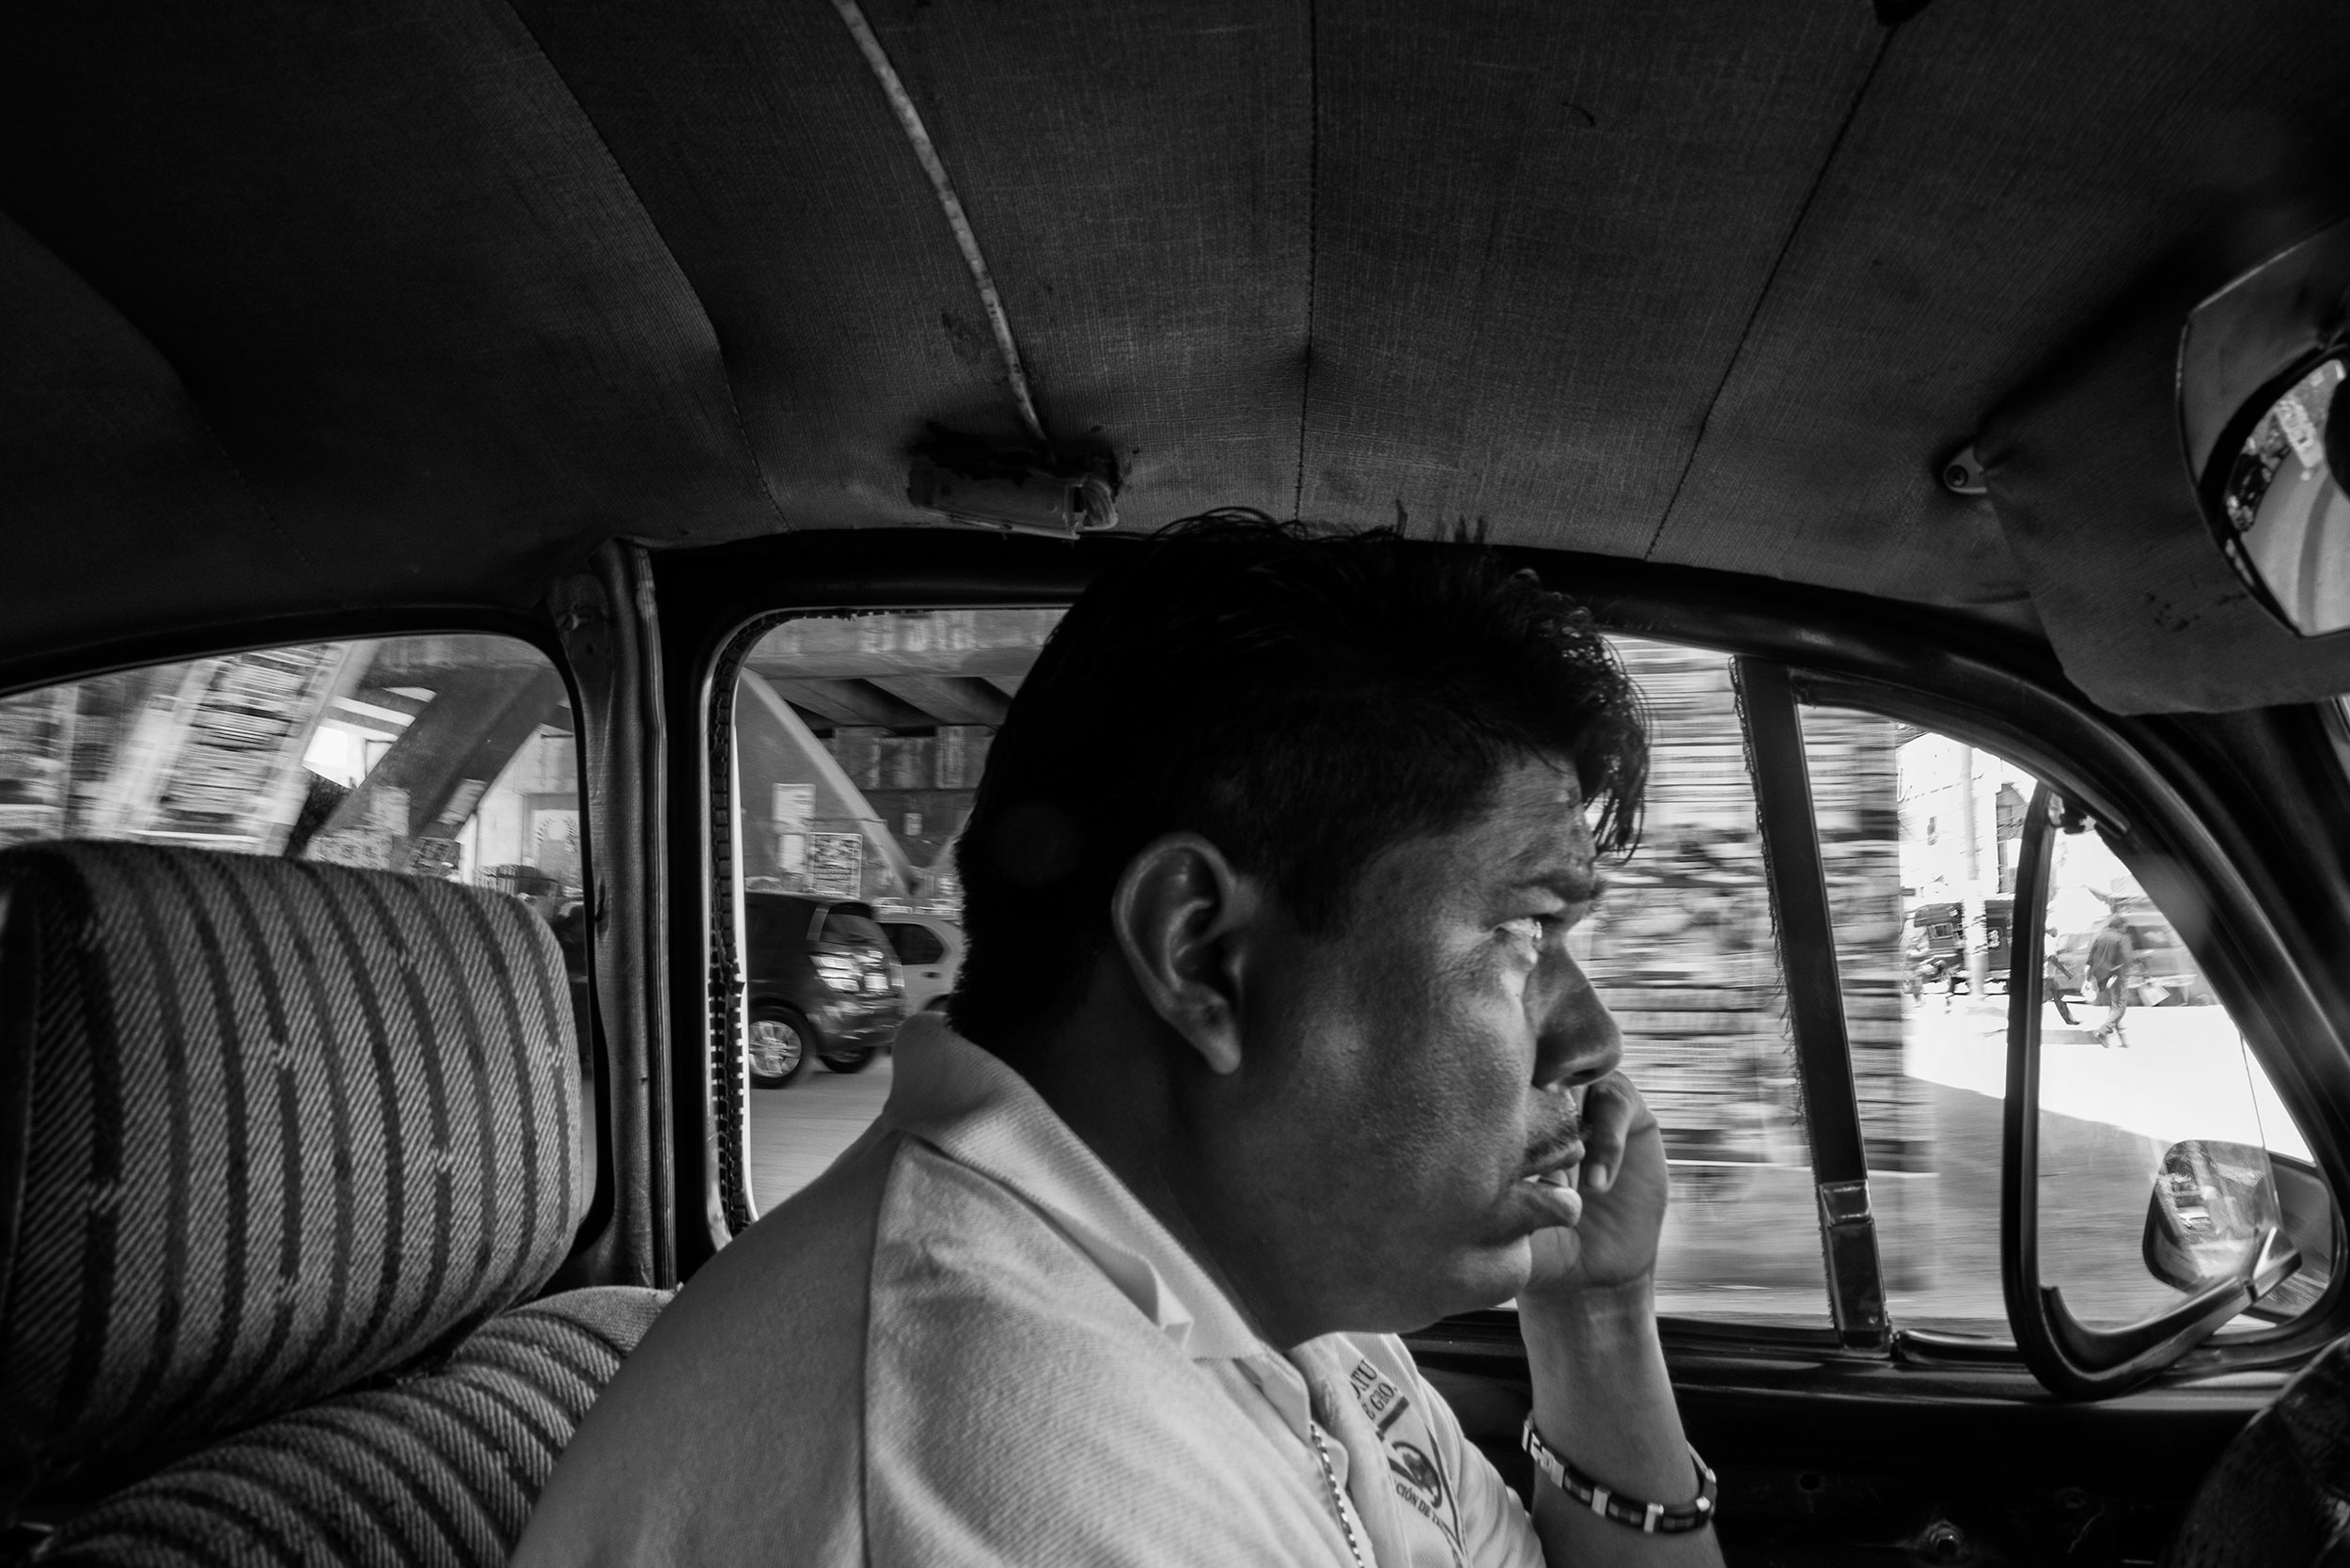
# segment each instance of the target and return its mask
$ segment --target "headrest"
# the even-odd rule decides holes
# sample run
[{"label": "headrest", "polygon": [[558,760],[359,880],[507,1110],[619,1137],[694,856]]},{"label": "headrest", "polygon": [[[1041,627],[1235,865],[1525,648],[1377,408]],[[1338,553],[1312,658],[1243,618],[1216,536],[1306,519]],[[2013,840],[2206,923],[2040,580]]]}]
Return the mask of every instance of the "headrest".
[{"label": "headrest", "polygon": [[509,896],[413,877],[234,855],[130,844],[59,843],[0,852],[0,1514],[24,1497],[88,1494],[200,1442],[409,1362],[541,1284],[565,1257],[593,1184],[578,1155],[579,1071],[565,975],[556,943],[526,904]]}]

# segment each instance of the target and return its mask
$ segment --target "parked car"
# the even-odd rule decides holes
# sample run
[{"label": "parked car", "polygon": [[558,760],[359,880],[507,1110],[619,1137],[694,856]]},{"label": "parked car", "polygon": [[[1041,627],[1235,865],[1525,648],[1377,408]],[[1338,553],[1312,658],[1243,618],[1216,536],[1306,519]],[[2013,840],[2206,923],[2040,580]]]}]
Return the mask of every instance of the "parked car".
[{"label": "parked car", "polygon": [[[1972,994],[1965,906],[1952,901],[1919,904],[1907,922],[1913,933],[1923,933],[1923,953],[1917,953],[1919,944],[1915,934],[1909,940],[1912,974],[1919,987],[1942,985],[1952,995]],[[2013,900],[2008,897],[1986,898],[1980,928],[1984,939],[1987,991],[1999,995],[2006,994],[2011,955],[2009,946]]]},{"label": "parked car", "polygon": [[918,914],[891,914],[878,919],[903,969],[908,1013],[928,1010],[943,1010],[954,987],[965,949],[961,927],[939,917]]},{"label": "parked car", "polygon": [[899,964],[869,904],[789,894],[745,893],[745,1008],[749,1076],[758,1088],[780,1088],[793,1080],[811,1056],[835,1072],[854,1073],[868,1066],[906,1014],[905,987]]}]

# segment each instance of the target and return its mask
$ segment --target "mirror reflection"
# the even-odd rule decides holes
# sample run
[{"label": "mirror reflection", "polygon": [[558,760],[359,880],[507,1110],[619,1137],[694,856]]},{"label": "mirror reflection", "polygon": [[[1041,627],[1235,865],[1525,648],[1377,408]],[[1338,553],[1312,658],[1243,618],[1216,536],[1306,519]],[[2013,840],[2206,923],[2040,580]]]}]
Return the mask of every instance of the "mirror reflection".
[{"label": "mirror reflection", "polygon": [[2350,627],[2350,496],[2345,496],[2327,454],[2343,448],[2344,431],[2330,429],[2335,395],[2344,377],[2344,362],[2339,356],[2324,362],[2288,388],[2262,416],[2232,458],[2218,502],[2225,525],[2222,536],[2240,572],[2286,623],[2306,636]]},{"label": "mirror reflection", "polygon": [[[2150,1197],[2141,1251],[2150,1274],[2177,1290],[2191,1292],[2244,1274],[2280,1236],[2282,1215],[2266,1150],[2251,1144],[2195,1138],[2173,1144],[2165,1153]],[[2283,1273],[2298,1266],[2298,1259],[2284,1243],[2276,1247]]]}]

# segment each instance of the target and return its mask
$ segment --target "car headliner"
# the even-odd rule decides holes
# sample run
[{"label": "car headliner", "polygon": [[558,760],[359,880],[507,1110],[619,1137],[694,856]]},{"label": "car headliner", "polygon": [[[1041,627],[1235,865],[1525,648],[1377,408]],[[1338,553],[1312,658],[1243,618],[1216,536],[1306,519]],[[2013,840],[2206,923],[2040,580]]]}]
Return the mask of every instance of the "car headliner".
[{"label": "car headliner", "polygon": [[[2076,681],[2113,708],[2227,707],[2350,687],[2350,653],[2286,636],[2249,607],[2184,501],[2168,373],[2183,306],[2350,206],[2350,8],[2333,0],[1978,0],[1424,5],[1409,0],[1195,0],[1178,5],[871,0],[865,7],[970,214],[1051,433],[1115,448],[1127,529],[1226,503],[1354,525],[1484,519],[1495,539],[1852,588],[2045,629]],[[384,0],[368,7],[20,5],[0,21],[1,495],[8,521],[0,665],[155,630],[349,606],[525,604],[607,537],[681,546],[806,528],[936,523],[905,498],[906,452],[929,423],[1016,442],[1003,361],[938,200],[838,8],[822,0],[619,6],[523,0]],[[1998,505],[1945,492],[1936,465],[1981,437]],[[2255,644],[2258,656],[2197,686],[2175,678]],[[2170,543],[2149,556],[2135,533],[2151,507]],[[2116,321],[2154,345],[2113,359]]]}]

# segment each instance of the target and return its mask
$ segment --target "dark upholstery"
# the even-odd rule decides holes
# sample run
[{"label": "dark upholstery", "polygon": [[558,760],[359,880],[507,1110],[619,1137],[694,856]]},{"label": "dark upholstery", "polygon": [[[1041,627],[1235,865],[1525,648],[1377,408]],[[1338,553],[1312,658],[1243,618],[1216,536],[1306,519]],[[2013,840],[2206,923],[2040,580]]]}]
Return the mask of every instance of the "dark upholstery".
[{"label": "dark upholstery", "polygon": [[[1347,525],[1481,518],[1496,539],[2003,608],[1995,624],[2029,626],[2020,553],[2059,649],[2130,650],[2070,672],[2101,703],[2166,709],[2232,676],[2236,705],[2267,701],[2324,670],[2343,689],[2343,640],[2275,638],[2240,663],[2219,552],[2187,553],[2167,355],[2115,384],[2126,415],[2007,443],[1993,494],[2027,498],[2025,523],[1933,482],[1996,404],[2128,310],[2163,322],[2149,280],[2199,293],[2343,211],[2350,8],[2334,0],[1855,0],[1577,7],[1292,0],[867,5],[966,209],[1054,437],[1118,451],[1131,527],[1234,502]],[[619,535],[683,545],[800,529],[937,521],[907,499],[906,446],[927,421],[1022,441],[986,313],[922,169],[833,5],[400,1],[355,6],[147,4],[0,6],[0,483],[12,530],[0,589],[0,659],[323,606],[529,605],[554,568]],[[2042,455],[2077,470],[2079,488],[2030,496]]]},{"label": "dark upholstery", "polygon": [[168,1467],[66,1524],[35,1555],[44,1564],[193,1565],[235,1563],[451,1565],[503,1562],[516,1544],[536,1497],[587,1409],[667,1299],[665,1292],[611,1287],[575,1291],[503,1314],[465,1341],[445,1365],[392,1388],[343,1396],[261,1425]]},{"label": "dark upholstery", "polygon": [[2273,1404],[2248,1423],[2224,1452],[2201,1487],[2185,1523],[2161,1560],[2164,1568],[2315,1568],[2350,1561],[2350,1339],[2337,1341],[2290,1381]]},{"label": "dark upholstery", "polygon": [[[365,1470],[362,1450],[408,1474],[427,1406],[442,1402],[459,1425],[511,1405],[510,1435],[530,1450],[559,1446],[579,1408],[629,1341],[598,1308],[546,1306],[463,1344],[464,1335],[540,1286],[565,1256],[590,1193],[577,1152],[580,1095],[575,1037],[560,955],[547,929],[519,900],[457,886],[377,872],[140,845],[53,843],[0,853],[0,1501],[53,1517],[202,1444],[458,1347],[447,1370],[399,1394],[361,1394],[245,1435],[238,1453],[347,1424],[356,1449],[302,1464]],[[517,1353],[572,1319],[604,1327],[570,1383],[521,1369]],[[458,1465],[476,1478],[544,1469],[511,1456]],[[169,1485],[247,1461],[205,1455]],[[501,1440],[485,1425],[473,1449],[495,1452]],[[396,1444],[377,1435],[405,1423],[418,1435]]]}]

